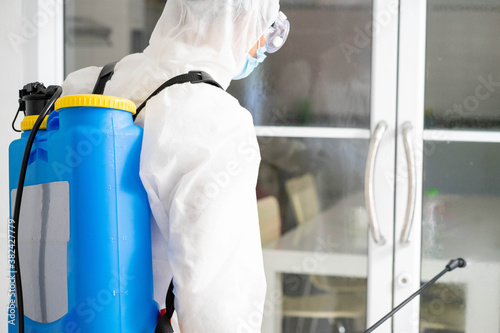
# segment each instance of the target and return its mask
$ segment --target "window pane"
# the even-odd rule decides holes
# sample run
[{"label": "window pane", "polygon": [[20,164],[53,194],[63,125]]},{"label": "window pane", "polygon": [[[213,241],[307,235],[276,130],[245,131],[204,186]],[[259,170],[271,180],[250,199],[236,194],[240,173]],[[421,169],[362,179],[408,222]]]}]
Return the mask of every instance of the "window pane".
[{"label": "window pane", "polygon": [[68,1],[65,5],[65,69],[66,75],[76,70],[89,66],[102,66],[109,62],[118,60],[129,54],[142,51],[147,45],[153,29],[161,14],[166,0],[132,0],[126,1],[116,0],[89,1]]},{"label": "window pane", "polygon": [[[283,232],[292,229],[314,215],[326,210],[339,203],[335,214],[341,222],[348,214],[355,214],[352,210],[364,206],[364,174],[369,141],[363,140],[267,137],[260,137],[259,141],[262,159],[257,189],[259,198],[272,195],[278,199],[281,209],[283,225]],[[303,215],[298,216],[291,200],[294,188],[290,187],[298,180],[310,185],[313,190],[307,197],[298,199],[310,200],[314,196],[314,201],[304,209],[310,208],[314,203],[314,212],[303,211]],[[339,241],[343,239],[340,235]]]},{"label": "window pane", "polygon": [[281,9],[287,15],[291,25],[289,37],[283,48],[276,53],[268,55],[267,59],[247,79],[232,82],[229,90],[254,116],[256,125],[321,126],[369,128],[370,116],[371,31],[372,6],[371,1],[358,1],[356,5],[334,5],[328,4],[321,5],[314,1],[281,1]]},{"label": "window pane", "polygon": [[[323,126],[369,128],[370,118],[371,28],[372,3],[364,0],[352,5],[317,4],[311,1],[296,2],[282,1],[281,8],[291,21],[291,30],[288,40],[282,49],[271,55],[246,79],[232,82],[228,92],[234,95],[253,114],[256,125]],[[65,74],[89,66],[101,66],[109,62],[118,60],[128,54],[141,51],[147,46],[149,38],[165,4],[165,0],[135,1],[106,0],[102,1],[73,1],[66,4],[65,39]],[[114,19],[108,19],[111,12]]]},{"label": "window pane", "polygon": [[500,30],[500,3],[496,1],[464,1],[448,2],[433,0],[428,3],[426,84],[425,101],[425,128],[453,128],[494,129],[500,128],[500,68],[498,64],[500,52],[500,40],[497,35]]},{"label": "window pane", "polygon": [[[362,332],[366,323],[366,306],[367,278],[366,263],[368,236],[367,216],[364,201],[364,168],[369,144],[368,140],[268,137],[259,137],[262,158],[258,186],[258,203],[274,197],[279,214],[279,219],[260,220],[261,230],[270,230],[268,222],[279,221],[279,232],[275,239],[264,246],[265,265],[266,271],[292,272],[325,269],[325,275],[313,274],[280,274],[278,286],[283,292],[281,312],[282,332]],[[279,258],[279,268],[274,266],[277,262],[271,258]],[[268,291],[272,296],[278,291],[274,289]],[[276,285],[275,281],[267,281],[271,285]],[[276,278],[274,273],[270,278]],[[347,261],[346,265],[340,263]]]},{"label": "window pane", "polygon": [[[500,167],[500,143],[451,143],[430,141],[426,143],[426,154],[424,162],[424,185],[422,239],[422,280],[427,281],[443,268],[450,259],[463,257],[467,262],[467,268],[450,273],[431,289],[423,293],[421,305],[421,328],[429,329],[439,327],[445,332],[459,332],[474,333],[479,331],[498,332],[497,320],[500,307],[500,224],[498,220],[500,213],[500,178],[498,174]],[[480,330],[476,325],[482,325]]]}]

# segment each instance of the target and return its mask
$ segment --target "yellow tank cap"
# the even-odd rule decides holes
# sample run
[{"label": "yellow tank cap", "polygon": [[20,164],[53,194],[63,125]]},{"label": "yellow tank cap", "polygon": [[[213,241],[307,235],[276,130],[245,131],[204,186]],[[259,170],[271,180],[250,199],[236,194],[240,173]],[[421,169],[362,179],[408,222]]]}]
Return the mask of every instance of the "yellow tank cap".
[{"label": "yellow tank cap", "polygon": [[89,94],[85,95],[75,95],[65,96],[58,99],[55,104],[55,110],[57,111],[64,108],[71,107],[97,107],[115,109],[131,112],[134,116],[136,113],[136,105],[131,101],[127,99],[112,96],[102,95],[96,95]]},{"label": "yellow tank cap", "polygon": [[[27,116],[22,120],[21,125],[21,131],[25,131],[32,130],[39,116],[38,115],[34,115],[32,116]],[[42,123],[40,127],[40,129],[46,129],[47,127],[47,122],[48,116],[46,116]]]}]

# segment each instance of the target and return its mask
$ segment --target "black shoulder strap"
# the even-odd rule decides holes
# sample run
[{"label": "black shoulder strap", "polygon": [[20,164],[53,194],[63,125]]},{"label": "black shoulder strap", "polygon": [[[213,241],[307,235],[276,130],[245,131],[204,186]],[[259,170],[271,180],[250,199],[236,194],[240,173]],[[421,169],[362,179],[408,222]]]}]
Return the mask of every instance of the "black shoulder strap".
[{"label": "black shoulder strap", "polygon": [[173,315],[175,308],[174,304],[175,296],[173,292],[173,278],[170,283],[166,297],[166,313],[160,318],[155,330],[155,333],[174,333],[173,329],[171,325],[171,319]]},{"label": "black shoulder strap", "polygon": [[[186,74],[179,75],[174,77],[170,79],[164,83],[159,87],[138,107],[133,119],[135,119],[145,106],[150,99],[158,94],[163,90],[168,87],[176,84],[180,84],[189,82],[193,84],[200,83],[206,83],[217,87],[223,89],[208,73],[201,71],[191,71]],[[99,77],[96,83],[92,93],[95,94],[103,94],[105,87],[107,83],[113,76],[115,67],[118,62],[112,62],[105,65],[100,72]]]},{"label": "black shoulder strap", "polygon": [[110,80],[114,73],[114,69],[117,63],[118,62],[111,62],[104,66],[101,71],[99,75],[99,77],[94,87],[92,94],[98,94],[102,95],[104,92],[105,87],[108,81]]},{"label": "black shoulder strap", "polygon": [[175,309],[175,303],[174,305],[175,296],[173,292],[173,286],[174,288],[173,281],[173,277],[172,279],[169,286],[166,297],[166,315],[167,315],[169,319],[173,316],[173,313]]},{"label": "black shoulder strap", "polygon": [[208,73],[201,71],[191,71],[186,74],[179,75],[170,79],[164,83],[151,94],[137,109],[136,115],[134,116],[134,120],[142,110],[150,99],[155,96],[159,93],[166,88],[175,84],[180,84],[189,82],[193,84],[200,83],[206,83],[217,87],[223,89]]}]

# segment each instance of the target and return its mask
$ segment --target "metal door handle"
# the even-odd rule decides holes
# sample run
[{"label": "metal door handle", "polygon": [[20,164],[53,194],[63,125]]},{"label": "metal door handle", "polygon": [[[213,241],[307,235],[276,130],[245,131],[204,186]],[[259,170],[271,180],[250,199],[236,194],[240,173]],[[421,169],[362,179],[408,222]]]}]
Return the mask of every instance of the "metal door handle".
[{"label": "metal door handle", "polygon": [[369,224],[372,237],[376,244],[383,246],[386,242],[385,238],[381,235],[376,212],[374,198],[374,169],[377,154],[380,143],[388,126],[385,121],[381,121],[376,127],[371,140],[367,160],[365,172],[365,202]]},{"label": "metal door handle", "polygon": [[405,122],[402,126],[403,143],[404,145],[407,162],[408,174],[408,189],[407,204],[404,221],[403,227],[401,235],[400,241],[402,245],[407,245],[411,242],[409,240],[414,217],[415,206],[416,200],[416,168],[414,148],[411,139],[411,132],[413,128],[412,124],[409,122]]}]

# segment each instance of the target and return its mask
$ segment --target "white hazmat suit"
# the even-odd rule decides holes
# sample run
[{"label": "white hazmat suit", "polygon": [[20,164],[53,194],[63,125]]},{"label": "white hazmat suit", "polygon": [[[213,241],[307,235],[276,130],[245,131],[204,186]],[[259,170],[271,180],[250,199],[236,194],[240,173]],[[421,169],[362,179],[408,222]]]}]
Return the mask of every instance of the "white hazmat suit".
[{"label": "white hazmat suit", "polygon": [[[251,115],[232,97],[223,90],[211,85],[185,83],[169,87],[150,100],[136,121],[144,130],[140,175],[148,195],[153,215],[152,230],[155,298],[159,304],[164,304],[165,295],[173,273],[175,301],[180,333],[236,333],[260,332],[265,293],[265,283],[257,213],[255,189],[260,157]],[[105,94],[130,99],[139,105],[160,85],[174,76],[193,70],[201,70],[210,74],[223,88],[227,88],[232,78],[238,75],[244,66],[247,54],[277,17],[279,10],[278,0],[168,0],[163,13],[153,32],[149,45],[142,53],[129,55],[117,63],[114,75],[106,86]],[[89,67],[69,75],[63,85],[63,95],[90,94],[101,70],[97,67]]]}]

